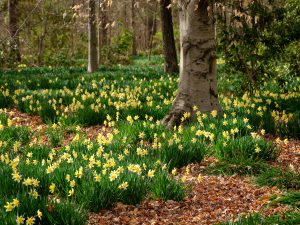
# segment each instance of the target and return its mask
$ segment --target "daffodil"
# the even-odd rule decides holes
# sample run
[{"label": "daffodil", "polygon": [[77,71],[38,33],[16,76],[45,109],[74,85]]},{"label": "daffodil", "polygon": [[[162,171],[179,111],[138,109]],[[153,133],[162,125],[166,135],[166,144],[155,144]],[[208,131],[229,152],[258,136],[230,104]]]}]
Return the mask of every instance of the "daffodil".
[{"label": "daffodil", "polygon": [[20,203],[18,199],[13,199],[12,205],[14,206],[12,207],[17,207],[21,204]]},{"label": "daffodil", "polygon": [[4,207],[6,208],[6,212],[10,212],[13,211],[14,207],[12,203],[8,202],[7,203]]},{"label": "daffodil", "polygon": [[53,183],[49,186],[49,190],[51,194],[53,194],[55,190],[56,185]]},{"label": "daffodil", "polygon": [[155,176],[154,175],[155,171],[153,170],[149,170],[147,176],[151,178]]},{"label": "daffodil", "polygon": [[74,193],[74,189],[72,187],[71,190],[68,191],[68,196],[71,197]]},{"label": "daffodil", "polygon": [[127,189],[129,185],[128,186],[128,182],[124,182],[117,187],[122,190],[126,190]]},{"label": "daffodil", "polygon": [[33,225],[35,222],[35,218],[33,217],[28,217],[26,220],[26,225]]},{"label": "daffodil", "polygon": [[25,220],[25,218],[21,216],[17,216],[16,221],[17,225],[19,225],[24,224]]},{"label": "daffodil", "polygon": [[38,218],[41,219],[43,215],[41,211],[39,210],[38,209],[37,214]]},{"label": "daffodil", "polygon": [[198,183],[201,183],[203,179],[203,178],[201,174],[199,174],[197,178]]},{"label": "daffodil", "polygon": [[175,168],[171,171],[172,175],[174,175],[174,177],[177,173],[177,169]]}]

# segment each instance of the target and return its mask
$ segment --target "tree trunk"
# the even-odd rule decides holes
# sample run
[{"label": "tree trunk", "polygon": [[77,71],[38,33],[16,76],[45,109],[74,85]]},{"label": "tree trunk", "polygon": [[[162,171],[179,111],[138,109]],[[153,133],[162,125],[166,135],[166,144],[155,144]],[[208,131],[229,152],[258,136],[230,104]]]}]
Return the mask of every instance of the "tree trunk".
[{"label": "tree trunk", "polygon": [[146,37],[146,48],[150,49],[151,41],[151,40],[155,34],[157,30],[157,25],[156,27],[157,20],[156,22],[156,17],[157,3],[159,2],[156,2],[154,10],[153,7],[149,4],[151,3],[147,3],[147,11],[146,28],[147,32],[145,33]]},{"label": "tree trunk", "polygon": [[157,28],[156,24],[157,22],[157,14],[158,6],[158,2],[156,2],[155,6],[154,17],[153,22],[154,20],[153,24],[149,43],[149,53],[148,57],[149,61],[151,59],[153,44],[154,35],[155,35]]},{"label": "tree trunk", "polygon": [[135,0],[131,0],[131,16],[132,18],[131,23],[133,36],[132,43],[132,55],[135,56],[137,55],[137,51],[136,38],[136,23],[135,18],[136,20],[135,15]]},{"label": "tree trunk", "polygon": [[97,44],[96,15],[96,7],[95,0],[89,0],[89,9],[88,28],[88,36],[89,40],[88,47],[88,72],[94,72],[97,70],[98,66],[98,59]]},{"label": "tree trunk", "polygon": [[107,23],[108,25],[107,12],[108,8],[106,4],[108,4],[103,0],[99,0],[100,2],[101,7],[99,13],[99,42],[100,42],[99,46],[100,46],[99,48],[104,46],[108,44],[108,36],[107,32],[108,30]]},{"label": "tree trunk", "polygon": [[9,22],[10,42],[10,57],[13,62],[13,63],[22,61],[21,60],[20,47],[19,39],[18,26],[18,19],[19,15],[18,10],[18,1],[20,0],[8,0],[8,18]]},{"label": "tree trunk", "polygon": [[171,0],[161,0],[160,2],[161,22],[162,26],[163,42],[163,46],[165,62],[165,72],[170,73],[178,73],[179,69],[177,59],[176,47],[174,37],[172,13],[171,7],[167,7],[171,5]]},{"label": "tree trunk", "polygon": [[180,123],[182,117],[185,112],[193,113],[193,107],[195,106],[202,112],[206,112],[214,110],[220,111],[220,107],[218,102],[216,70],[215,35],[215,20],[213,16],[213,6],[214,2],[211,0],[179,0],[180,12],[180,41],[181,45],[180,58],[180,77],[177,95],[169,114],[164,118],[163,123],[168,127],[172,127],[175,125]]}]

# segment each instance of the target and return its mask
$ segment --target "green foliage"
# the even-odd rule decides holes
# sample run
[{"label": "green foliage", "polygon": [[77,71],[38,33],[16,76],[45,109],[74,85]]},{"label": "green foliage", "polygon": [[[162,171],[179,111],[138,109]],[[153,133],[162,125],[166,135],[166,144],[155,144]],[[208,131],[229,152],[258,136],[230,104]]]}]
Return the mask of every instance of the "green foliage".
[{"label": "green foliage", "polygon": [[300,189],[300,175],[287,169],[283,168],[270,168],[265,171],[265,172],[260,174],[259,176],[255,178],[255,182],[260,185],[263,186],[268,186],[273,187],[275,186],[284,189]]},{"label": "green foliage", "polygon": [[183,187],[179,182],[175,180],[170,178],[168,174],[162,174],[157,177],[153,182],[151,190],[153,194],[153,197],[159,198],[165,200],[171,200],[182,201],[185,196],[185,191]]},{"label": "green foliage", "polygon": [[61,225],[85,225],[88,217],[88,213],[87,210],[82,207],[82,206],[70,201],[62,201],[58,203],[54,199],[53,203],[48,207],[53,211],[49,212],[49,209],[46,213],[45,211],[46,216],[44,220],[43,218],[42,224]]},{"label": "green foliage", "polygon": [[226,68],[227,74],[241,72],[247,79],[248,88],[251,90],[257,82],[261,81],[266,77],[269,79],[279,79],[287,74],[282,72],[281,67],[287,65],[288,73],[294,76],[298,74],[299,68],[297,57],[299,57],[297,45],[299,45],[300,21],[298,16],[300,12],[299,5],[299,0],[290,0],[286,1],[276,0],[268,1],[254,1],[246,6],[242,6],[233,4],[231,7],[241,13],[232,15],[230,26],[221,17],[220,22],[221,31],[219,35],[219,48],[224,54],[226,62]]},{"label": "green foliage", "polygon": [[276,196],[271,200],[271,204],[281,204],[290,205],[297,208],[300,208],[300,192],[289,192],[285,194],[283,195],[285,196],[279,198]]},{"label": "green foliage", "polygon": [[25,144],[29,143],[30,137],[30,131],[28,127],[18,127],[12,126],[14,127],[5,127],[4,129],[0,130],[0,140],[11,142],[15,142],[18,141],[23,144]]},{"label": "green foliage", "polygon": [[243,216],[238,218],[237,221],[232,221],[224,223],[220,223],[219,225],[268,225],[278,225],[276,224],[285,225],[296,225],[300,223],[300,214],[296,212],[287,212],[287,213],[275,215],[269,217],[265,217],[259,214],[254,214],[247,216]]},{"label": "green foliage", "polygon": [[123,27],[121,34],[118,36],[113,38],[111,44],[106,46],[102,47],[101,52],[101,63],[110,66],[118,64],[129,64],[130,62],[130,55],[129,57],[131,45],[133,38],[133,33],[128,30],[124,28]]},{"label": "green foliage", "polygon": [[164,162],[168,164],[170,168],[174,168],[174,167],[178,168],[183,167],[183,166],[193,162],[201,162],[203,159],[207,151],[208,146],[203,142],[201,141],[197,141],[194,143],[188,142],[187,138],[183,143],[179,144],[174,143],[170,144],[167,142],[162,143],[162,148],[158,154],[160,159]]},{"label": "green foliage", "polygon": [[[218,158],[222,160],[228,161],[235,160],[233,161],[242,160],[251,160],[255,161],[260,160],[265,160],[267,161],[276,159],[278,152],[277,148],[274,144],[263,139],[254,139],[250,136],[244,136],[233,140],[227,141],[223,139],[218,140],[216,144],[216,154]],[[226,146],[223,144],[226,143]]]},{"label": "green foliage", "polygon": [[49,141],[52,147],[58,147],[62,145],[63,139],[63,133],[60,128],[51,128],[53,127],[49,128],[48,129],[46,133]]},{"label": "green foliage", "polygon": [[229,161],[231,162],[226,161],[222,161],[205,168],[204,172],[208,174],[215,175],[238,175],[242,176],[247,175],[252,175],[250,176],[258,175],[262,173],[267,169],[269,168],[269,165],[265,163],[261,162],[256,162],[252,160],[238,160],[234,161],[234,159]]}]

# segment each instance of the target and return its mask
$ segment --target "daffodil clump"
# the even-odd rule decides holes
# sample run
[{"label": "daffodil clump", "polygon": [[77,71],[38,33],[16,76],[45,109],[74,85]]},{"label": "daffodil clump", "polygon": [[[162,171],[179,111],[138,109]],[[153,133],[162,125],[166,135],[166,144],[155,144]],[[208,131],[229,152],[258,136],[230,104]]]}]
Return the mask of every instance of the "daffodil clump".
[{"label": "daffodil clump", "polygon": [[[159,194],[168,193],[170,199],[180,200],[184,197],[183,187],[180,183],[168,175],[167,161],[160,160],[160,149],[153,146],[145,146],[146,140],[142,133],[138,135],[138,143],[132,144],[124,140],[116,127],[113,132],[105,135],[100,133],[96,140],[90,140],[78,132],[68,144],[58,148],[53,148],[49,145],[41,144],[34,136],[30,143],[23,143],[18,140],[14,143],[8,144],[1,138],[0,153],[0,164],[1,172],[6,175],[0,179],[1,188],[0,193],[2,207],[0,211],[1,220],[8,224],[54,224],[84,224],[86,217],[86,210],[93,211],[108,207],[119,201],[130,204],[135,204],[139,202],[151,191],[158,198]],[[152,184],[158,181],[173,184],[165,186],[161,185],[160,192],[156,192],[157,186]],[[157,123],[153,121],[153,123],[146,122],[145,126],[154,131]],[[71,207],[67,217],[61,212]],[[48,129],[61,129],[54,124]],[[123,146],[116,145],[121,137]],[[153,139],[157,139],[157,134],[149,134]],[[3,132],[7,129],[9,125],[4,125]],[[77,215],[75,223],[72,213]],[[177,190],[181,190],[181,194],[177,195]],[[167,180],[160,178],[168,176]],[[106,117],[112,122],[111,117]],[[173,191],[172,187],[177,187]]]},{"label": "daffodil clump", "polygon": [[[81,70],[52,69],[44,70],[40,69],[19,71],[13,78],[9,73],[1,75],[0,85],[0,130],[0,221],[5,224],[85,224],[87,212],[109,207],[118,202],[137,204],[147,196],[158,198],[180,200],[184,197],[185,178],[176,181],[176,169],[193,162],[199,162],[207,155],[214,155],[221,161],[264,161],[274,160],[277,156],[279,143],[288,143],[287,137],[297,137],[299,133],[299,116],[300,80],[295,80],[290,89],[268,90],[263,88],[251,94],[245,92],[243,96],[224,95],[219,96],[224,112],[201,112],[194,106],[192,112],[185,113],[181,119],[185,125],[176,126],[171,130],[167,129],[161,124],[161,120],[168,111],[176,94],[178,78],[167,75],[154,68],[128,68],[109,70],[84,76]],[[17,125],[18,119],[11,116],[7,107],[16,107],[23,112],[40,115],[48,125],[45,130],[37,128],[32,130],[28,127]],[[103,130],[99,130],[96,138],[90,140],[81,127],[94,124],[103,125]],[[266,141],[263,137],[268,133],[281,135],[274,143]],[[292,107],[286,102],[293,102]],[[64,140],[71,133],[71,138]],[[43,139],[45,134],[48,142]]]}]

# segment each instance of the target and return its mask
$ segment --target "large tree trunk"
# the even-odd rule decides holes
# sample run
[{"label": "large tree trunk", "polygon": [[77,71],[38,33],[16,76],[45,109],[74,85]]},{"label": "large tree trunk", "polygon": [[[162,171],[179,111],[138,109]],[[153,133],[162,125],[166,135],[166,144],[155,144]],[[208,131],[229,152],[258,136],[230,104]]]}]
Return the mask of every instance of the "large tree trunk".
[{"label": "large tree trunk", "polygon": [[171,110],[168,115],[164,118],[163,122],[166,126],[171,127],[180,123],[182,117],[185,112],[193,112],[193,107],[195,106],[202,112],[206,112],[214,110],[220,111],[220,107],[218,102],[216,70],[215,35],[215,20],[213,14],[213,8],[214,2],[211,0],[179,0],[180,12],[180,41],[181,45],[180,60],[180,77],[179,86],[176,98],[174,102]]},{"label": "large tree trunk", "polygon": [[137,55],[137,51],[136,36],[136,23],[135,19],[136,21],[135,14],[135,0],[131,0],[131,23],[133,35],[132,44],[132,55],[135,56]]},{"label": "large tree trunk", "polygon": [[8,18],[9,22],[10,42],[10,57],[13,62],[13,63],[22,61],[21,60],[20,47],[19,39],[18,26],[18,20],[19,16],[18,9],[18,1],[20,0],[8,0]]},{"label": "large tree trunk", "polygon": [[171,3],[171,0],[161,0],[160,4],[161,20],[162,26],[163,42],[163,46],[165,62],[165,72],[170,73],[177,73],[179,72],[179,68],[178,66],[176,49],[174,37],[173,24],[171,7],[169,7]]},{"label": "large tree trunk", "polygon": [[89,9],[88,28],[88,36],[89,40],[88,47],[88,72],[94,72],[97,70],[98,66],[98,61],[97,42],[97,37],[96,18],[96,7],[95,0],[89,0]]}]

